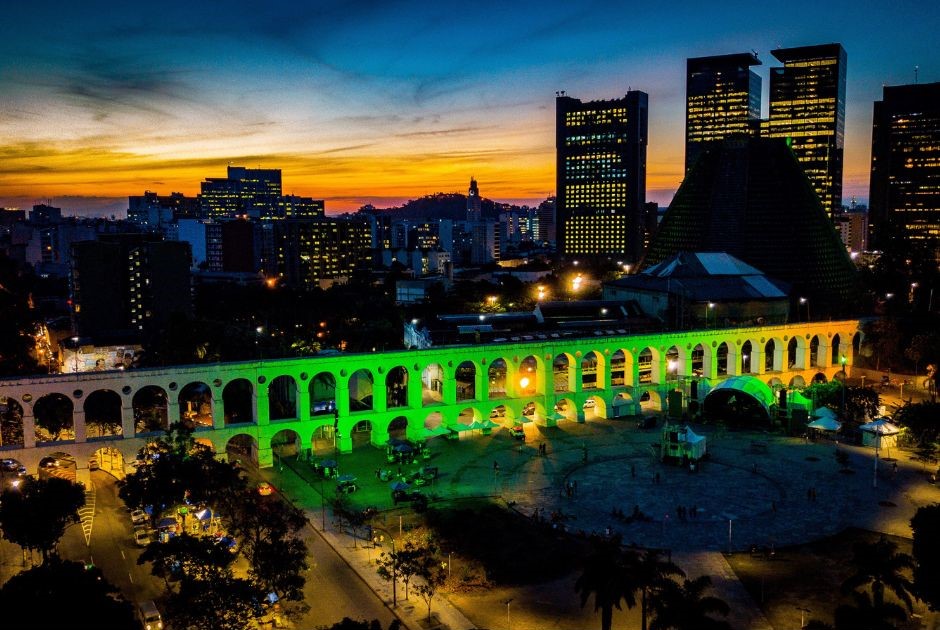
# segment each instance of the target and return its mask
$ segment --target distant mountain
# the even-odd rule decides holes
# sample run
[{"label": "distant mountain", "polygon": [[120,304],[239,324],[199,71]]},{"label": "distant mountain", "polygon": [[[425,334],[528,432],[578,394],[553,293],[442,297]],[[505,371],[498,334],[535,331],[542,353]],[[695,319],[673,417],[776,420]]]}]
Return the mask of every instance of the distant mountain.
[{"label": "distant mountain", "polygon": [[[397,218],[410,219],[428,218],[462,220],[466,219],[467,196],[459,193],[437,193],[410,201],[399,207],[379,209],[369,205],[359,209],[358,213],[375,215],[390,214]],[[519,209],[519,206],[497,202],[484,198],[481,204],[483,218],[496,219],[500,213]]]}]

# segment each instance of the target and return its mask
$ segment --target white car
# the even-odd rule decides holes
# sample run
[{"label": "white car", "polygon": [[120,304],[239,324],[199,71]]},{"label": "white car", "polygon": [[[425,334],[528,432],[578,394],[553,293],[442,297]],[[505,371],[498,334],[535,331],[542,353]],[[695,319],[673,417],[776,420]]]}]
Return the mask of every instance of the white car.
[{"label": "white car", "polygon": [[135,543],[139,546],[144,547],[148,545],[151,541],[150,533],[145,529],[135,529],[134,536]]},{"label": "white car", "polygon": [[131,519],[133,524],[145,523],[149,520],[149,516],[141,509],[136,509],[131,512]]}]

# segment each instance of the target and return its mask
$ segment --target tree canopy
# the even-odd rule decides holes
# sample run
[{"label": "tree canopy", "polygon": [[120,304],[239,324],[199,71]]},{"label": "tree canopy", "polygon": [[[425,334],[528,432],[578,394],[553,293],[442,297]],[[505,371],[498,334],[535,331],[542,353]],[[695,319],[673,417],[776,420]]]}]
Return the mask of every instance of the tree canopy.
[{"label": "tree canopy", "polygon": [[26,477],[18,488],[5,489],[0,496],[0,525],[4,538],[26,549],[40,551],[45,561],[49,559],[68,525],[79,521],[78,511],[85,503],[84,487],[58,477],[43,479]]}]

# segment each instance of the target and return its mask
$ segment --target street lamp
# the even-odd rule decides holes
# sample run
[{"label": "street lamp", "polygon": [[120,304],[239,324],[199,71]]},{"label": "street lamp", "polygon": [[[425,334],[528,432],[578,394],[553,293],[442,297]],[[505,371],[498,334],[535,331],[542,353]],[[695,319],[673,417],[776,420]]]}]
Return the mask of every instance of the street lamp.
[{"label": "street lamp", "polygon": [[507,630],[511,630],[510,606],[510,605],[514,598],[510,598],[505,601],[507,608]]},{"label": "street lamp", "polygon": [[546,289],[544,285],[538,285],[537,290],[537,297],[538,301],[543,301],[546,296]]},{"label": "street lamp", "polygon": [[802,305],[806,305],[806,321],[810,321],[810,315],[809,300],[805,297],[800,297],[799,300],[799,304]]},{"label": "street lamp", "polygon": [[710,311],[715,308],[715,303],[713,302],[708,302],[706,306],[705,313],[705,326],[707,330],[708,326],[708,319],[709,311]]},{"label": "street lamp", "polygon": [[801,623],[800,627],[801,629],[805,627],[805,614],[811,612],[811,610],[807,608],[803,607],[797,607],[797,610],[799,610],[801,614]]}]

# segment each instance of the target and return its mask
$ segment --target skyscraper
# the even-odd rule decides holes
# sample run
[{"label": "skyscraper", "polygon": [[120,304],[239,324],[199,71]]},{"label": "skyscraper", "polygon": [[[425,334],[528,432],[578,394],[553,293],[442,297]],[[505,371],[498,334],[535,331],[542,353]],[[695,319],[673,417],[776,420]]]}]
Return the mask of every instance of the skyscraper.
[{"label": "skyscraper", "polygon": [[643,207],[645,203],[647,130],[648,116],[647,93],[631,90],[621,99],[583,102],[560,93],[556,101],[556,143],[557,237],[558,251],[564,256],[607,256],[636,261],[642,252]]},{"label": "skyscraper", "polygon": [[281,169],[251,169],[243,167],[229,166],[226,178],[207,178],[201,185],[200,199],[204,208],[204,214],[210,218],[249,215],[257,219],[275,213],[281,193]]},{"label": "skyscraper", "polygon": [[770,99],[769,120],[763,122],[762,129],[764,137],[786,138],[802,166],[828,215],[841,211],[846,81],[846,53],[840,43],[827,44],[774,50],[771,54],[785,65],[770,69]]},{"label": "skyscraper", "polygon": [[887,87],[883,88],[883,100],[874,102],[869,215],[872,245],[880,249],[893,237],[922,241],[931,239],[940,240],[940,83],[930,83]]},{"label": "skyscraper", "polygon": [[761,63],[755,53],[741,53],[688,59],[686,81],[686,154],[685,169],[687,173],[701,152],[701,143],[720,140],[734,133],[754,134],[758,128],[760,116],[762,80],[750,67]]},{"label": "skyscraper", "polygon": [[482,201],[481,199],[478,185],[475,179],[471,177],[470,184],[468,191],[467,202],[467,214],[466,219],[469,221],[480,221],[482,218]]}]

